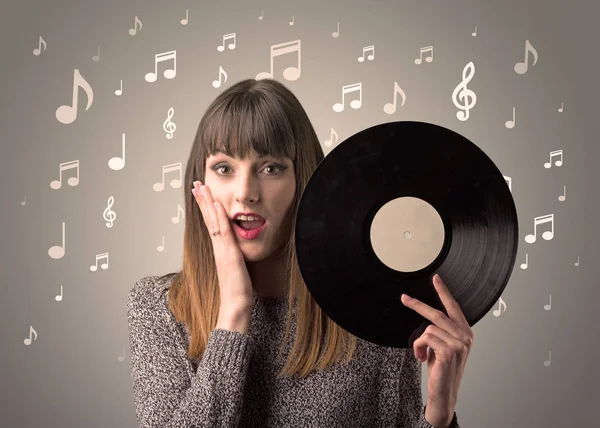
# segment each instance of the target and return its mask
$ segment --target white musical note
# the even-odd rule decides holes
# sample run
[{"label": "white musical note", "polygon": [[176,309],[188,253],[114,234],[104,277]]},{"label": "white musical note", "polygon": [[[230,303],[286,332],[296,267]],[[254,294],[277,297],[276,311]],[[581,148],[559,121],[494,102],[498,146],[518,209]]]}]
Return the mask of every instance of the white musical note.
[{"label": "white musical note", "polygon": [[157,251],[162,252],[164,251],[164,234],[162,237],[162,245],[160,245],[157,247]]},{"label": "white musical note", "polygon": [[493,312],[493,314],[495,317],[499,317],[501,315],[502,311],[502,306],[504,306],[504,312],[505,312],[507,308],[506,304],[500,296],[499,301],[499,309],[495,309]]},{"label": "white musical note", "polygon": [[515,107],[513,107],[513,119],[505,122],[505,127],[510,129],[514,128],[515,124]]},{"label": "white musical note", "polygon": [[184,210],[183,209],[179,203],[177,206],[177,215],[176,217],[172,217],[172,223],[177,224],[179,223],[180,219],[179,213],[180,214],[181,212],[181,218],[184,218],[185,216]]},{"label": "white musical note", "polygon": [[174,171],[179,171],[179,179],[175,179],[170,182],[171,187],[176,189],[181,187],[182,177],[182,162],[162,166],[162,183],[156,183],[152,186],[154,191],[159,192],[164,190],[164,184],[165,174]]},{"label": "white musical note", "polygon": [[336,38],[339,37],[340,31],[339,26],[339,22],[337,22],[337,31],[333,32],[332,33],[332,37]]},{"label": "white musical note", "polygon": [[78,88],[82,86],[87,96],[87,104],[85,111],[89,110],[93,101],[93,90],[89,83],[83,78],[78,69],[74,69],[73,85],[72,104],[71,106],[65,105],[60,106],[56,111],[56,117],[58,121],[64,124],[69,124],[75,121],[77,117],[78,95]]},{"label": "white musical note", "polygon": [[225,80],[223,81],[226,82],[227,80],[227,74],[223,68],[221,67],[223,66],[219,66],[219,80],[214,80],[212,83],[213,87],[215,88],[219,88],[221,85],[221,76],[224,76]]},{"label": "white musical note", "polygon": [[545,215],[534,218],[534,234],[529,234],[525,237],[525,241],[530,244],[536,242],[537,226],[540,224],[548,223],[549,222],[551,226],[551,230],[543,232],[542,237],[545,240],[549,240],[553,239],[554,233],[554,214],[548,214],[550,215]]},{"label": "white musical note", "polygon": [[114,197],[110,196],[108,200],[108,204],[106,208],[104,209],[103,214],[103,219],[107,221],[106,225],[108,228],[112,228],[114,224],[114,220],[116,219],[116,213],[110,208],[113,206],[114,202]]},{"label": "white musical note", "polygon": [[296,52],[297,52],[297,67],[291,66],[286,68],[283,72],[283,77],[289,81],[297,81],[301,75],[301,40],[294,40],[296,41],[285,42],[280,44],[272,45],[270,48],[270,72],[261,72],[256,76],[256,80],[259,80],[267,78],[273,78],[274,62],[274,57]]},{"label": "white musical note", "polygon": [[534,56],[534,60],[533,65],[534,67],[537,62],[538,58],[538,54],[534,47],[530,44],[529,40],[526,40],[525,47],[525,57],[524,62],[517,62],[514,67],[515,72],[519,74],[525,74],[528,70],[528,54],[531,50]]},{"label": "white musical note", "polygon": [[24,201],[21,202],[21,205],[24,206],[26,205],[26,195],[23,197],[25,198]]},{"label": "white musical note", "polygon": [[133,36],[137,33],[137,24],[139,24],[139,30],[143,29],[142,28],[142,23],[137,16],[135,16],[134,23],[134,28],[129,30],[129,34]]},{"label": "white musical note", "polygon": [[120,80],[120,89],[115,90],[115,95],[118,96],[122,95],[123,91],[123,82],[124,81]]},{"label": "white musical note", "polygon": [[47,45],[44,39],[40,36],[39,39],[39,46],[33,50],[33,54],[37,56],[39,56],[40,55],[42,51],[41,49],[41,45],[44,44],[44,48],[43,50],[45,51],[47,47]]},{"label": "white musical note", "polygon": [[374,58],[374,45],[370,45],[370,46],[363,47],[363,52],[361,57],[358,57],[358,61],[360,62],[364,62],[364,56],[366,51],[370,50],[373,53],[366,58],[369,60],[373,60]]},{"label": "white musical note", "polygon": [[[333,142],[337,142],[338,140],[338,134],[333,130],[335,129],[331,128],[330,137],[330,139],[326,140],[325,143],[326,146],[329,147],[331,146]],[[335,141],[333,141],[333,137],[335,134]]]},{"label": "white musical note", "polygon": [[90,265],[90,270],[94,272],[97,271],[98,267],[98,260],[104,258],[106,259],[106,263],[101,264],[101,268],[104,270],[108,269],[109,264],[108,255],[109,257],[108,252],[107,253],[103,253],[95,255],[96,259],[96,264],[91,266]]},{"label": "white musical note", "polygon": [[93,58],[92,58],[94,62],[96,62],[100,60],[100,54],[99,47],[98,45],[98,50],[97,55],[93,56]]},{"label": "white musical note", "polygon": [[477,33],[477,26],[475,26],[475,30],[472,34],[473,37],[475,37]]},{"label": "white musical note", "polygon": [[551,351],[549,351],[549,360],[544,361],[543,365],[547,367],[551,366]]},{"label": "white musical note", "polygon": [[157,71],[158,63],[169,60],[173,60],[173,69],[166,69],[163,74],[165,78],[169,79],[173,79],[176,75],[176,52],[174,49],[173,51],[165,52],[159,54],[155,54],[155,68],[154,72],[147,73],[145,76],[145,80],[151,83],[157,81]]},{"label": "white musical note", "polygon": [[561,106],[558,110],[558,112],[563,112],[563,102],[561,102]]},{"label": "white musical note", "polygon": [[108,162],[108,166],[113,170],[120,170],[124,168],[125,164],[125,135],[123,132],[122,137],[122,157],[115,157],[111,158]]},{"label": "white musical note", "polygon": [[68,185],[72,187],[79,185],[79,159],[74,161],[63,162],[59,166],[59,180],[54,180],[50,183],[50,187],[55,190],[62,188],[62,173],[63,171],[75,168],[76,170],[76,177],[70,177],[67,181]]},{"label": "white musical note", "polygon": [[117,359],[119,362],[123,362],[124,360],[125,346],[123,346],[123,355],[119,355],[117,358]]},{"label": "white musical note", "polygon": [[[455,88],[452,95],[452,99],[455,106],[464,111],[460,111],[456,113],[457,118],[462,121],[466,121],[469,117],[469,110],[474,107],[476,103],[476,96],[475,92],[467,88],[467,83],[473,78],[475,71],[475,67],[473,62],[469,62],[463,69],[462,74],[462,80]],[[465,100],[465,105],[458,104],[460,100]]]},{"label": "white musical note", "polygon": [[396,112],[397,100],[397,95],[400,94],[402,100],[401,104],[401,108],[405,103],[406,99],[406,96],[404,92],[400,87],[397,82],[394,82],[393,93],[393,103],[386,103],[383,108],[384,112],[388,114],[392,114]]},{"label": "white musical note", "polygon": [[292,21],[289,22],[289,25],[292,26],[294,25],[294,15],[292,18]]},{"label": "white musical note", "polygon": [[236,33],[232,33],[224,35],[223,36],[223,45],[218,46],[217,49],[219,52],[223,52],[224,50],[225,41],[229,39],[233,39],[233,43],[229,44],[228,47],[231,50],[235,49],[236,45]]},{"label": "white musical note", "polygon": [[55,300],[58,301],[62,301],[63,299],[63,287],[61,284],[61,291],[60,295],[55,296]]},{"label": "white musical note", "polygon": [[186,17],[180,20],[181,25],[187,25],[189,21],[189,11],[190,10],[186,9]]},{"label": "white musical note", "polygon": [[563,191],[563,195],[560,195],[558,198],[559,202],[560,200],[561,202],[566,200],[566,186],[562,186],[564,187]]},{"label": "white musical note", "polygon": [[342,86],[342,103],[335,103],[333,106],[333,110],[337,112],[343,112],[345,104],[344,98],[345,100],[345,94],[350,92],[359,91],[359,100],[352,100],[350,103],[351,108],[356,109],[360,108],[362,104],[362,82],[353,84]]},{"label": "white musical note", "polygon": [[176,129],[176,125],[174,122],[170,121],[174,114],[174,109],[172,106],[170,109],[169,107],[167,119],[163,122],[163,128],[166,133],[166,137],[167,139],[171,139],[173,138],[173,134]]},{"label": "white musical note", "polygon": [[574,263],[574,266],[578,267],[580,263],[579,256],[577,258],[577,262]]},{"label": "white musical note", "polygon": [[420,57],[414,60],[415,65],[416,64],[420,64],[422,63],[422,59],[423,53],[430,52],[431,54],[432,55],[426,58],[425,59],[426,62],[431,63],[433,60],[433,46],[426,46],[428,47],[424,47],[420,48]]},{"label": "white musical note", "polygon": [[34,327],[30,326],[29,338],[25,338],[24,340],[24,344],[28,346],[31,345],[32,341],[32,333],[36,336],[35,337],[33,340],[37,340],[37,332],[32,328]]},{"label": "white musical note", "polygon": [[562,166],[563,162],[563,149],[555,151],[550,152],[550,157],[549,161],[544,164],[545,169],[551,168],[552,164],[551,164],[553,156],[554,157],[558,156],[561,158],[555,162],[555,166]]},{"label": "white musical note", "polygon": [[258,18],[259,20],[263,20],[264,12],[264,10],[261,10],[261,14]]},{"label": "white musical note", "polygon": [[551,294],[549,295],[550,297],[549,304],[545,305],[544,304],[544,309],[547,311],[551,310],[552,301],[551,300]]},{"label": "white musical note", "polygon": [[526,270],[528,267],[528,254],[526,254],[526,259],[524,264],[523,262],[520,266],[521,269]]},{"label": "white musical note", "polygon": [[62,222],[62,245],[52,246],[48,251],[49,256],[54,259],[59,259],[63,257],[65,255],[66,251],[65,230],[65,222]]}]

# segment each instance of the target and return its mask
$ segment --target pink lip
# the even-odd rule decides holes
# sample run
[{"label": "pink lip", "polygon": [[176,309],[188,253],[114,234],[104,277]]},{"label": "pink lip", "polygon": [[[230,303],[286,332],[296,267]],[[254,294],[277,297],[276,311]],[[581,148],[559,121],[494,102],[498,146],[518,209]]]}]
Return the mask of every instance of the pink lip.
[{"label": "pink lip", "polygon": [[246,230],[242,228],[234,221],[232,221],[233,226],[237,233],[240,237],[247,240],[251,240],[257,238],[259,234],[263,231],[266,226],[267,222],[265,221],[263,225],[256,229],[250,230]]}]

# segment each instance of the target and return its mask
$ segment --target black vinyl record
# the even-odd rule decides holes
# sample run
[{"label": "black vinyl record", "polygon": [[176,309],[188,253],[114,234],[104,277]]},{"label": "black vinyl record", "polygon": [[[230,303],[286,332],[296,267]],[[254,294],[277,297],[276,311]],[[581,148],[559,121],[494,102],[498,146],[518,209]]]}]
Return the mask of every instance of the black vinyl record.
[{"label": "black vinyl record", "polygon": [[[312,296],[328,317],[348,332],[364,340],[383,346],[409,348],[431,322],[401,302],[400,295],[405,293],[448,315],[432,283],[433,274],[438,273],[461,308],[471,327],[495,305],[507,284],[515,264],[518,242],[518,219],[511,192],[502,174],[489,157],[468,139],[453,131],[434,124],[414,121],[401,121],[381,124],[362,130],[336,146],[321,162],[311,176],[301,198],[295,228],[295,244],[301,274]],[[427,264],[414,271],[394,269],[382,261],[375,252],[371,238],[375,217],[385,204],[397,198],[406,201],[423,201],[440,220],[439,249]],[[412,233],[404,232],[403,247],[389,252],[400,264],[418,253],[430,237],[428,229]],[[403,231],[403,218],[395,217],[379,230]],[[407,218],[427,217],[408,209]]]}]

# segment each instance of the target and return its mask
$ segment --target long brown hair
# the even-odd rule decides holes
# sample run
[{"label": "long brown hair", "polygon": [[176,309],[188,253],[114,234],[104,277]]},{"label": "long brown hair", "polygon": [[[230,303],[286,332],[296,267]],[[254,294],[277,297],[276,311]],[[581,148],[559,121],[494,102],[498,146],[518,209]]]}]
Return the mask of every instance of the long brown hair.
[{"label": "long brown hair", "polygon": [[223,92],[210,104],[200,122],[186,167],[183,190],[184,191],[186,220],[185,224],[183,268],[174,275],[169,294],[169,308],[178,322],[185,323],[190,335],[189,358],[200,360],[211,332],[216,325],[220,304],[220,295],[211,239],[200,210],[190,190],[195,180],[204,181],[205,163],[208,156],[220,150],[232,157],[244,159],[254,150],[260,157],[268,154],[290,158],[294,162],[296,178],[296,193],[282,226],[282,233],[290,235],[282,249],[286,263],[286,273],[288,310],[284,337],[279,350],[280,356],[288,339],[291,318],[295,310],[295,299],[297,299],[297,319],[295,340],[286,363],[278,376],[304,378],[316,369],[321,370],[332,366],[346,353],[346,364],[350,361],[356,348],[356,337],[333,322],[320,308],[313,299],[301,276],[295,250],[295,227],[297,210],[303,190],[316,167],[325,157],[315,131],[304,109],[294,94],[284,84],[272,79],[248,79],[239,82]]}]

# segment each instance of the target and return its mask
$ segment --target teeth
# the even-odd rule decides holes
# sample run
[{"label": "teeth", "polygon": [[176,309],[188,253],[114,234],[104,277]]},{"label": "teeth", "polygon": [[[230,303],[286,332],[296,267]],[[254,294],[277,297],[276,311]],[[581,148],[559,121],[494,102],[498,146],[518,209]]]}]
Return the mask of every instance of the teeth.
[{"label": "teeth", "polygon": [[260,220],[259,218],[251,216],[240,215],[235,219],[238,220],[249,221]]}]

